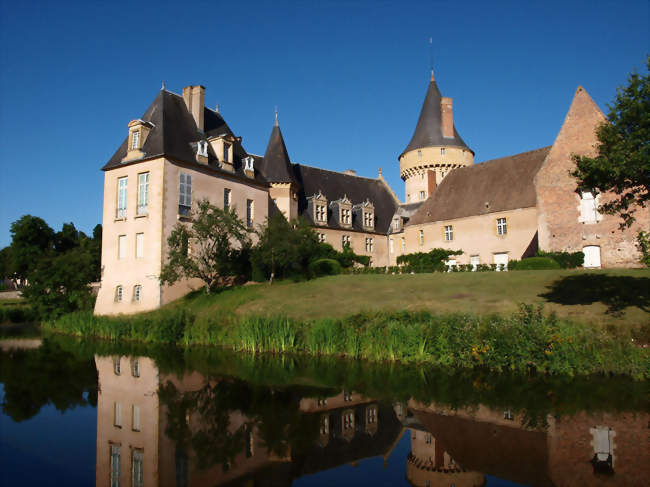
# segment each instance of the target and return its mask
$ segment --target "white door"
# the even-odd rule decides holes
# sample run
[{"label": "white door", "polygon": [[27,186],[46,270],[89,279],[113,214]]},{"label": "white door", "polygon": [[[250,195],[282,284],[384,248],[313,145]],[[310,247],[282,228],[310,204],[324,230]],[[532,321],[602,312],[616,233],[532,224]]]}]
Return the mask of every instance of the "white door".
[{"label": "white door", "polygon": [[447,272],[453,271],[452,270],[455,265],[456,267],[456,260],[454,259],[450,259],[446,261],[447,268]]},{"label": "white door", "polygon": [[583,247],[584,259],[584,268],[601,268],[601,263],[600,246],[587,246]]},{"label": "white door", "polygon": [[476,271],[477,267],[480,263],[480,256],[471,256],[470,259],[470,263],[472,267],[472,271]]},{"label": "white door", "polygon": [[494,256],[494,262],[497,266],[497,271],[499,271],[501,266],[503,266],[503,270],[507,270],[508,260],[508,254],[506,253],[495,253]]}]

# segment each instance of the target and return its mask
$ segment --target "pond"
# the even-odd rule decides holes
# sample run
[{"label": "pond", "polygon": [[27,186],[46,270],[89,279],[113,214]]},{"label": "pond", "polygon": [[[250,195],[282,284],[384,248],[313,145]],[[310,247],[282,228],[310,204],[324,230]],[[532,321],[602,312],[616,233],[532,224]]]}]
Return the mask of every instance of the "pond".
[{"label": "pond", "polygon": [[125,346],[55,336],[0,342],[0,480],[3,485],[189,486],[242,485],[252,486],[373,485],[399,486],[624,485],[645,485],[650,475],[648,384],[623,378],[557,379],[445,371],[428,368],[287,356],[251,356],[210,348],[189,351],[163,347]]}]

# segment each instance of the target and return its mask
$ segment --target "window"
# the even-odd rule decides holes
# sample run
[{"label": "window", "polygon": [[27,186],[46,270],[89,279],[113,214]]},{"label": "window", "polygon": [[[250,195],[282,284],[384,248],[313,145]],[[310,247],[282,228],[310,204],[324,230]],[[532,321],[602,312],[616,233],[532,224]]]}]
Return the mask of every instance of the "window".
[{"label": "window", "polygon": [[140,377],[139,360],[134,358],[131,362],[131,370],[132,376],[137,378]]},{"label": "window", "polygon": [[116,445],[111,445],[111,457],[110,480],[110,487],[120,487],[120,475],[121,471],[120,460],[120,446]]},{"label": "window", "polygon": [[179,207],[178,214],[184,216],[188,216],[190,212],[192,204],[192,178],[190,174],[180,173],[179,180]]},{"label": "window", "polygon": [[119,403],[115,402],[114,405],[114,426],[117,427],[122,427],[122,405]]},{"label": "window", "polygon": [[132,487],[143,487],[143,450],[133,450],[132,457]]},{"label": "window", "polygon": [[327,405],[327,399],[325,398],[319,398],[317,401],[317,403],[318,407],[322,407],[326,405]]},{"label": "window", "polygon": [[446,225],[444,228],[444,237],[445,241],[452,241],[453,239],[453,226],[451,225]]},{"label": "window", "polygon": [[319,243],[320,241],[321,243],[326,241],[326,235],[324,233],[319,233],[318,235],[319,239]]},{"label": "window", "polygon": [[122,302],[123,296],[123,288],[121,285],[117,285],[119,286],[116,286],[115,297],[115,302]]},{"label": "window", "polygon": [[352,393],[349,391],[344,391],[344,401],[347,402],[351,402],[352,400]]},{"label": "window", "polygon": [[122,177],[118,179],[118,194],[117,207],[116,218],[121,219],[126,218],[127,212],[127,197],[128,177]]},{"label": "window", "polygon": [[137,258],[141,258],[143,257],[144,247],[144,233],[136,233],[135,238],[136,236],[136,252],[135,257]]},{"label": "window", "polygon": [[230,208],[231,204],[231,191],[229,188],[225,188],[224,191],[224,199],[223,206],[224,210],[226,210]]},{"label": "window", "polygon": [[346,224],[350,224],[351,220],[351,210],[349,209],[341,209],[341,223]]},{"label": "window", "polygon": [[134,286],[133,295],[133,301],[137,303],[141,301],[142,290],[142,286],[138,284]]},{"label": "window", "polygon": [[504,418],[505,420],[514,421],[514,415],[512,411],[510,410],[505,410],[504,413]]},{"label": "window", "polygon": [[229,162],[229,158],[230,144],[224,143],[223,146],[223,161],[225,162]]},{"label": "window", "polygon": [[393,230],[399,230],[400,226],[400,220],[401,219],[397,218],[393,220]]},{"label": "window", "polygon": [[345,248],[346,246],[351,244],[350,236],[348,235],[342,235],[342,248]]},{"label": "window", "polygon": [[498,218],[497,221],[497,235],[506,235],[507,233],[507,229],[506,218]]},{"label": "window", "polygon": [[121,375],[121,370],[120,357],[114,357],[113,360],[113,367],[115,375]]},{"label": "window", "polygon": [[345,412],[343,415],[343,429],[346,430],[353,429],[354,427],[354,413],[352,412]]},{"label": "window", "polygon": [[371,228],[374,226],[374,222],[373,213],[371,212],[363,212],[364,224],[364,226]]},{"label": "window", "polygon": [[367,411],[367,422],[368,424],[372,424],[376,423],[377,409],[377,408],[373,406],[374,407],[369,407]]},{"label": "window", "polygon": [[441,148],[440,152],[443,157],[446,153],[446,148]]},{"label": "window", "polygon": [[365,240],[366,248],[366,252],[372,253],[373,252],[374,244],[374,239],[372,238],[366,238]]},{"label": "window", "polygon": [[320,419],[320,433],[321,435],[325,435],[329,433],[329,420],[327,415],[322,415]]},{"label": "window", "polygon": [[420,200],[426,199],[425,198],[425,191],[420,191]]},{"label": "window", "polygon": [[146,215],[148,212],[148,197],[149,177],[149,173],[147,172],[138,175],[138,202],[136,211],[138,215]]},{"label": "window", "polygon": [[126,235],[119,235],[118,238],[118,259],[121,260],[126,258]]},{"label": "window", "polygon": [[254,456],[254,440],[253,431],[248,431],[246,435],[246,458],[250,458]]},{"label": "window", "polygon": [[325,222],[327,213],[326,208],[324,205],[316,205],[316,220],[319,222]]},{"label": "window", "polygon": [[405,238],[406,237],[401,237],[401,249],[403,253],[405,250],[406,245]]},{"label": "window", "polygon": [[254,211],[254,201],[249,199],[247,199],[246,206],[246,224],[248,228],[252,228],[253,227]]},{"label": "window", "polygon": [[140,409],[138,405],[133,405],[132,408],[132,430],[135,431],[140,431]]},{"label": "window", "polygon": [[430,434],[426,434],[425,437],[425,443],[427,444],[431,444],[432,442],[432,436]]},{"label": "window", "polygon": [[422,155],[422,151],[420,149],[419,151],[418,149],[417,154],[418,159],[421,159]]},{"label": "window", "polygon": [[597,209],[598,206],[597,201],[597,196],[595,197],[592,192],[582,192],[581,195],[581,202],[580,206],[581,216],[579,220],[585,223],[597,223],[599,215]]},{"label": "window", "polygon": [[446,173],[445,171],[441,171],[441,178],[444,178],[446,174]]},{"label": "window", "polygon": [[392,238],[390,239],[389,240],[389,251],[390,253],[394,253],[394,242]]},{"label": "window", "polygon": [[448,259],[445,263],[447,267],[447,272],[449,272],[453,271],[457,264],[455,259]]},{"label": "window", "polygon": [[494,256],[494,263],[496,266],[496,270],[499,271],[503,271],[507,270],[508,260],[508,254],[506,253],[495,253]]},{"label": "window", "polygon": [[480,263],[480,257],[477,255],[473,256],[470,256],[470,263],[472,267],[472,271],[476,271],[478,266]]},{"label": "window", "polygon": [[132,132],[131,145],[131,150],[139,149],[140,145],[140,132],[141,131],[137,130]]},{"label": "window", "polygon": [[422,246],[424,243],[424,234],[423,230],[419,230],[419,244]]}]

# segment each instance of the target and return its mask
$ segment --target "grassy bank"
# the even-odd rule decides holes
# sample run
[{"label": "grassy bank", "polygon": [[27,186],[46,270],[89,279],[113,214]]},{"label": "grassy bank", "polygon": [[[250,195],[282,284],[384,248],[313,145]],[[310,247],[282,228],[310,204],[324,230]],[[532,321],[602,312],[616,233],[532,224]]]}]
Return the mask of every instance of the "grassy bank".
[{"label": "grassy bank", "polygon": [[520,303],[543,304],[547,312],[554,312],[561,318],[596,326],[642,330],[650,340],[650,270],[646,269],[593,271],[573,270],[523,271],[501,273],[442,273],[407,275],[343,275],[326,277],[300,283],[282,282],[241,287],[208,296],[197,293],[170,305],[187,309],[198,315],[210,315],[216,312],[231,312],[240,316],[281,314],[299,320],[326,318],[338,318],[369,311],[417,311],[424,310],[434,313],[449,313],[466,312],[479,314],[506,313],[516,312]]},{"label": "grassy bank", "polygon": [[324,318],[312,320],[299,320],[283,316],[239,316],[233,313],[197,314],[191,310],[177,306],[150,313],[129,317],[96,317],[89,313],[74,313],[44,324],[45,329],[55,332],[114,340],[187,345],[216,345],[253,353],[268,352],[350,357],[378,361],[397,361],[405,363],[425,363],[433,366],[458,369],[483,369],[496,372],[511,371],[522,373],[538,372],[555,375],[624,374],[637,378],[650,378],[650,349],[637,347],[626,333],[611,334],[606,330],[558,319],[553,315],[543,314],[540,308],[522,305],[518,311],[509,315],[482,315],[463,313],[434,314],[427,312],[381,312],[361,313],[342,318]]}]

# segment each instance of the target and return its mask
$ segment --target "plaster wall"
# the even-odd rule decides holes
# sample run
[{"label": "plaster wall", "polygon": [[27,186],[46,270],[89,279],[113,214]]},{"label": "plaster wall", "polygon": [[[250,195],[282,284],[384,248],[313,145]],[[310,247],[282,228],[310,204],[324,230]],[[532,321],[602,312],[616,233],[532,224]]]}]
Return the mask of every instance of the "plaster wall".
[{"label": "plaster wall", "polygon": [[[394,252],[390,254],[390,265],[396,265],[397,256],[418,252],[427,252],[435,248],[440,248],[452,250],[462,250],[463,254],[455,257],[456,264],[470,264],[470,256],[479,256],[481,264],[494,264],[494,253],[508,253],[508,260],[518,260],[534,251],[537,219],[536,207],[531,207],[462,218],[446,221],[435,222],[416,225],[407,225],[402,234],[392,234],[388,237],[394,240]],[[507,222],[507,235],[497,235],[497,219],[505,217]],[[453,240],[446,242],[444,228],[450,224],[453,228]],[[420,245],[419,235],[421,229],[424,233],[424,243]],[[405,238],[406,248],[404,252],[401,248],[401,236]]]}]

